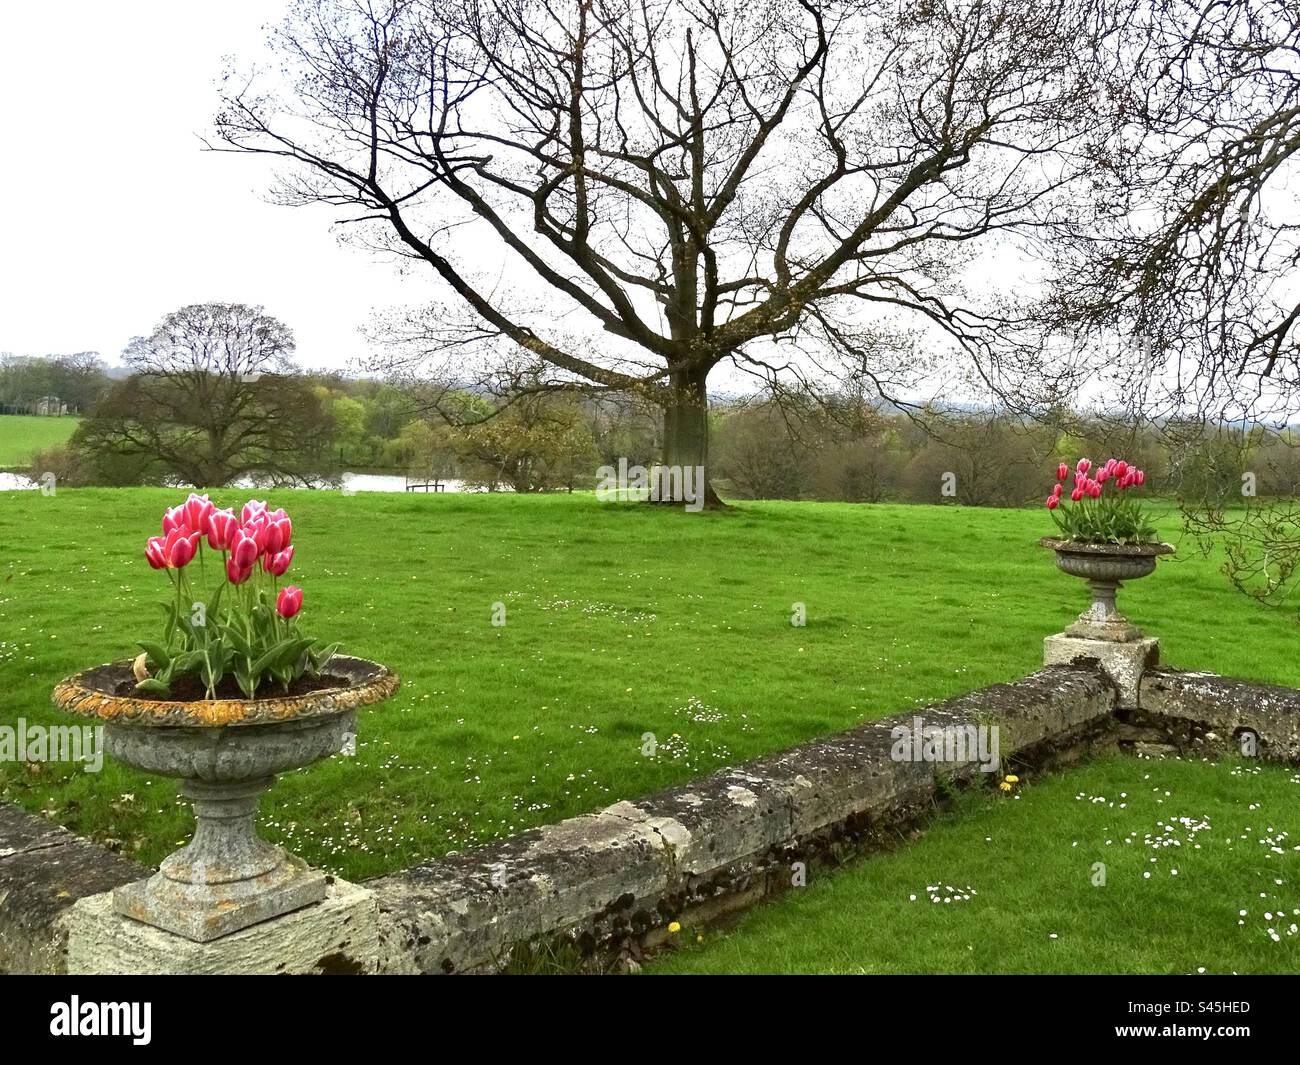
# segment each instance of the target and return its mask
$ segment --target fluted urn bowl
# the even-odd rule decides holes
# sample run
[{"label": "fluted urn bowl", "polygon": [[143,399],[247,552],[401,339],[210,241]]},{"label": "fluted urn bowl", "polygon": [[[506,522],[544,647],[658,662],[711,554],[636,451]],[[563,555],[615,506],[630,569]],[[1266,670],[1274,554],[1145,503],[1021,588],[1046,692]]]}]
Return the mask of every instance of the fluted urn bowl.
[{"label": "fluted urn bowl", "polygon": [[1155,571],[1158,557],[1175,552],[1173,545],[1160,542],[1129,544],[1083,542],[1044,537],[1038,543],[1055,552],[1057,567],[1064,572],[1088,580],[1092,598],[1091,604],[1065,631],[1068,635],[1117,642],[1128,642],[1141,639],[1143,634],[1116,607],[1116,596],[1123,582],[1145,577]]},{"label": "fluted urn bowl", "polygon": [[181,778],[181,793],[193,802],[197,826],[191,842],[163,860],[155,876],[114,890],[115,911],[202,943],[324,899],[326,877],[287,852],[258,838],[254,822],[259,799],[279,773],[307,766],[340,751],[355,728],[356,709],[391,697],[400,679],[383,665],[362,659],[335,655],[326,668],[327,686],[303,694],[256,699],[174,700],[137,698],[130,660],[94,667],[64,680],[54,689],[53,702],[65,710],[103,724],[103,748],[118,761],[148,773]]}]

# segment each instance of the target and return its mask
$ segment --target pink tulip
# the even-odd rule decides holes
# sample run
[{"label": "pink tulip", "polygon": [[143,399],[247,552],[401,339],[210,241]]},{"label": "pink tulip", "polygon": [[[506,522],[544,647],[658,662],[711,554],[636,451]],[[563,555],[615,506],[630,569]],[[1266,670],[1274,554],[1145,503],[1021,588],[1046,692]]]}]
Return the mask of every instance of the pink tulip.
[{"label": "pink tulip", "polygon": [[238,530],[237,520],[232,509],[218,510],[214,509],[208,517],[207,532],[208,544],[214,550],[228,550],[232,545]]},{"label": "pink tulip", "polygon": [[251,568],[261,553],[261,548],[256,538],[250,534],[246,526],[236,532],[231,548],[231,559],[239,569]]},{"label": "pink tulip", "polygon": [[1067,464],[1063,463],[1060,463],[1057,468],[1056,479],[1059,481],[1064,481],[1068,475],[1069,470]]},{"label": "pink tulip", "polygon": [[185,522],[190,531],[206,534],[208,518],[215,508],[206,493],[201,496],[192,492],[184,505]]},{"label": "pink tulip", "polygon": [[172,567],[179,569],[187,565],[193,558],[197,550],[198,534],[191,534],[177,539],[170,552],[169,560]]},{"label": "pink tulip", "polygon": [[282,576],[288,569],[294,554],[295,548],[291,545],[282,551],[274,554],[263,554],[263,569],[276,577]]},{"label": "pink tulip", "polygon": [[241,511],[241,523],[246,524],[250,523],[256,514],[264,514],[266,510],[266,505],[265,501],[249,500],[243,507]]},{"label": "pink tulip", "polygon": [[236,564],[235,559],[232,557],[227,559],[226,566],[226,571],[228,579],[231,583],[236,585],[241,584],[247,580],[251,575],[254,567],[250,566],[241,568]]},{"label": "pink tulip", "polygon": [[1058,508],[1059,504],[1059,495],[1055,493],[1047,497],[1046,504],[1047,509],[1054,510]]},{"label": "pink tulip", "polygon": [[280,590],[276,603],[277,614],[288,620],[298,614],[302,606],[302,592],[300,588],[290,585]]},{"label": "pink tulip", "polygon": [[1063,489],[1063,484],[1058,482],[1054,487],[1052,494],[1055,497],[1059,499],[1062,493]]},{"label": "pink tulip", "polygon": [[199,533],[186,531],[182,529],[173,529],[164,540],[162,548],[162,555],[168,568],[180,569],[187,565],[193,558],[197,550],[198,543],[201,538]]},{"label": "pink tulip", "polygon": [[167,563],[165,551],[165,540],[161,537],[153,537],[148,540],[145,552],[145,556],[151,567],[155,569],[162,569],[167,567]]},{"label": "pink tulip", "polygon": [[1114,474],[1117,463],[1117,459],[1111,458],[1104,464],[1104,468],[1108,474]]},{"label": "pink tulip", "polygon": [[1110,476],[1110,472],[1107,468],[1103,467],[1098,473],[1095,483],[1100,484],[1105,482]]},{"label": "pink tulip", "polygon": [[1079,474],[1087,474],[1092,467],[1092,464],[1090,460],[1086,458],[1079,459],[1076,469]]},{"label": "pink tulip", "polygon": [[1102,493],[1102,489],[1100,483],[1093,481],[1090,486],[1089,494],[1091,498],[1096,499],[1100,497]]},{"label": "pink tulip", "polygon": [[266,551],[274,555],[289,546],[292,536],[292,524],[288,516],[276,519],[268,515],[265,536]]},{"label": "pink tulip", "polygon": [[176,530],[183,528],[186,522],[184,505],[179,505],[165,510],[162,522],[162,531],[164,536]]},{"label": "pink tulip", "polygon": [[268,533],[270,522],[265,512],[255,512],[248,521],[244,522],[241,527],[245,534],[255,540],[260,554],[268,549]]},{"label": "pink tulip", "polygon": [[1145,472],[1139,469],[1135,473],[1135,484],[1139,486],[1143,485],[1145,481]]},{"label": "pink tulip", "polygon": [[1127,462],[1121,460],[1116,463],[1114,470],[1114,472],[1117,476],[1122,477],[1126,474],[1130,467]]},{"label": "pink tulip", "polygon": [[1083,494],[1083,490],[1082,486],[1078,486],[1072,491],[1070,497],[1073,502],[1079,502],[1082,498]]}]

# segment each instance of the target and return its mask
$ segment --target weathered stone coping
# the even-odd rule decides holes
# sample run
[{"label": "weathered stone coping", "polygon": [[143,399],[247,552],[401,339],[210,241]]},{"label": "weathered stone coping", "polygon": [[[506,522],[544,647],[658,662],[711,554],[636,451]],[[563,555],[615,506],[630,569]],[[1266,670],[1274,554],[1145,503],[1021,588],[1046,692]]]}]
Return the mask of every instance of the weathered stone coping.
[{"label": "weathered stone coping", "polygon": [[1300,760],[1300,691],[1291,688],[1253,683],[1208,673],[1179,671],[1162,668],[1147,671],[1140,680],[1140,717],[1193,744],[1203,742],[1209,733],[1216,734],[1223,745],[1236,746],[1241,734],[1247,731],[1255,733],[1258,739],[1256,754],[1262,759],[1295,763]]},{"label": "weathered stone coping", "polygon": [[27,813],[11,805],[0,802],[0,973],[60,973],[66,971],[67,923],[71,906],[83,897],[99,894],[148,875],[148,870],[38,816]]},{"label": "weathered stone coping", "polygon": [[[1116,690],[1095,662],[1050,667],[1014,683],[998,685],[821,739],[642,798],[368,881],[379,910],[379,969],[392,973],[490,971],[503,967],[517,947],[565,945],[607,958],[662,941],[669,920],[706,920],[791,885],[793,862],[840,859],[898,831],[935,802],[953,781],[980,775],[977,766],[893,760],[891,728],[920,717],[925,726],[1000,725],[1000,754],[1033,761],[1056,750],[1071,751],[1110,726]],[[0,972],[60,972],[66,970],[68,912],[74,902],[146,876],[145,869],[40,818],[0,803]],[[1150,668],[1140,681],[1141,709],[1130,711],[1163,735],[1204,742],[1211,730],[1228,742],[1247,729],[1257,734],[1261,756],[1300,762],[1300,691],[1204,674]]]},{"label": "weathered stone coping", "polygon": [[1073,745],[1110,720],[1115,691],[1098,669],[1057,666],[1010,684],[997,685],[828,737],[634,801],[629,801],[368,882],[380,905],[380,970],[395,973],[491,971],[503,968],[518,945],[566,943],[581,953],[611,956],[655,940],[670,921],[686,914],[703,918],[734,909],[791,883],[793,863],[856,850],[925,812],[949,781],[981,776],[978,765],[894,760],[892,728],[921,719],[924,726],[999,725],[1001,756]]}]

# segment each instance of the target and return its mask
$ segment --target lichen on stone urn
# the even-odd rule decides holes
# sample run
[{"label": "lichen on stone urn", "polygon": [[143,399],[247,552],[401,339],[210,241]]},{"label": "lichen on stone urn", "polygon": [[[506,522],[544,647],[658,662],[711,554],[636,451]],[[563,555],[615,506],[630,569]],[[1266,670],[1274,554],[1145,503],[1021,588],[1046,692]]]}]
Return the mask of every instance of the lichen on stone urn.
[{"label": "lichen on stone urn", "polygon": [[116,889],[113,908],[121,914],[202,943],[320,901],[325,897],[326,877],[286,851],[259,838],[254,823],[259,797],[270,788],[277,773],[302,768],[338,752],[355,731],[356,709],[389,698],[399,686],[399,677],[380,664],[337,655],[327,670],[342,683],[300,695],[238,700],[199,700],[141,699],[131,694],[132,663],[128,661],[96,667],[64,680],[54,690],[53,701],[67,711],[103,721],[105,751],[125,764],[148,773],[181,778],[181,791],[193,804],[197,826],[191,842],[165,859],[153,877]]},{"label": "lichen on stone urn", "polygon": [[1130,544],[1085,542],[1043,537],[1038,544],[1054,551],[1057,566],[1061,571],[1088,581],[1092,603],[1065,630],[1065,634],[1083,638],[1125,643],[1141,640],[1144,634],[1118,610],[1116,596],[1123,582],[1145,577],[1155,570],[1158,557],[1173,553],[1176,548],[1162,541]]}]

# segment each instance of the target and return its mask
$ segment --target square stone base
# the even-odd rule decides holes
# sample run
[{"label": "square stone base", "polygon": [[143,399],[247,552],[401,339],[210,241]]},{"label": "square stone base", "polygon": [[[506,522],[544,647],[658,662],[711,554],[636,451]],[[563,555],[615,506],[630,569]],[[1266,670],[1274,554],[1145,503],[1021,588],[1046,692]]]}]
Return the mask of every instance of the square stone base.
[{"label": "square stone base", "polygon": [[337,878],[330,883],[323,901],[207,942],[198,942],[115,913],[112,892],[86,897],[75,904],[68,914],[68,973],[81,975],[294,974],[366,974],[376,972],[378,957],[378,907],[372,892]]},{"label": "square stone base", "polygon": [[324,900],[327,893],[327,876],[293,855],[285,855],[281,865],[264,876],[238,882],[238,893],[231,890],[232,885],[199,885],[177,884],[159,871],[150,878],[119,887],[113,893],[115,911],[123,915],[199,942],[207,942]]},{"label": "square stone base", "polygon": [[1070,664],[1089,659],[1098,661],[1102,670],[1116,685],[1119,691],[1117,708],[1130,709],[1139,707],[1139,685],[1144,672],[1157,666],[1159,662],[1159,640],[1151,636],[1125,642],[1118,642],[1078,637],[1063,632],[1044,638],[1044,666]]}]

